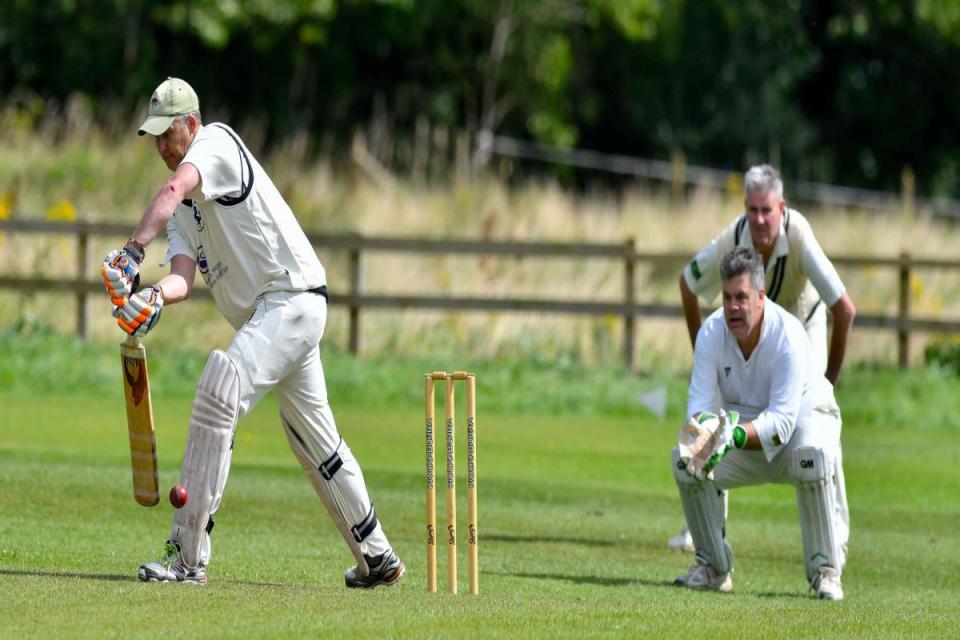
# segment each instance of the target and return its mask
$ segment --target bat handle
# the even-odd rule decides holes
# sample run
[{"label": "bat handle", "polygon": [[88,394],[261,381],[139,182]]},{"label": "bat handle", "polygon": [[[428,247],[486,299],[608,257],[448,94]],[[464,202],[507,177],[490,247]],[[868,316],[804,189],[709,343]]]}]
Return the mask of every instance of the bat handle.
[{"label": "bat handle", "polygon": [[128,335],[122,344],[122,346],[127,348],[134,349],[138,348],[140,345],[140,341],[138,337],[134,335]]}]

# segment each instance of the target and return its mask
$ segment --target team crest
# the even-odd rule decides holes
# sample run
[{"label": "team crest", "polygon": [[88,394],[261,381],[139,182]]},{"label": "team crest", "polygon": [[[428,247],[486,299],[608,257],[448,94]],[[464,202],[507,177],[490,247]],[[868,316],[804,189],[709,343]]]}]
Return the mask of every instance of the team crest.
[{"label": "team crest", "polygon": [[197,259],[199,270],[202,274],[206,274],[208,271],[208,264],[206,259],[204,249],[202,244],[197,249]]}]

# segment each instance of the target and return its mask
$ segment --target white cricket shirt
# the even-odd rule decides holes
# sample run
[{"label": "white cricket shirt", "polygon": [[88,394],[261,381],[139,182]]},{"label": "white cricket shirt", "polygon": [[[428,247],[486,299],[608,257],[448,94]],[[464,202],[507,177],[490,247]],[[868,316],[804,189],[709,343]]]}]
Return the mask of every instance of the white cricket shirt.
[{"label": "white cricket shirt", "polygon": [[[845,288],[836,270],[819,245],[806,218],[797,211],[787,208],[781,221],[781,228],[772,254],[765,269],[765,289],[769,298],[795,315],[806,325],[822,301],[828,308],[833,306],[844,293]],[[720,291],[719,263],[725,254],[739,246],[754,248],[746,215],[741,215],[723,230],[686,265],[683,274],[687,285],[691,292],[710,303],[716,298]]]},{"label": "white cricket shirt", "polygon": [[195,261],[220,310],[233,327],[238,328],[251,316],[258,296],[269,291],[304,291],[326,285],[325,271],[293,213],[266,173],[233,130],[218,122],[201,127],[181,162],[193,164],[200,174],[201,184],[177,208],[167,227],[169,246],[163,265],[180,253]]},{"label": "white cricket shirt", "polygon": [[726,325],[722,308],[711,314],[702,325],[696,339],[693,369],[688,394],[687,418],[701,411],[718,411],[713,403],[719,394],[724,410],[739,410],[742,423],[752,421],[757,431],[767,460],[771,460],[790,439],[800,418],[815,410],[838,411],[832,386],[826,378],[810,366],[810,346],[808,336],[797,318],[772,301],[766,298],[759,341],[749,360],[745,360],[735,337]]}]

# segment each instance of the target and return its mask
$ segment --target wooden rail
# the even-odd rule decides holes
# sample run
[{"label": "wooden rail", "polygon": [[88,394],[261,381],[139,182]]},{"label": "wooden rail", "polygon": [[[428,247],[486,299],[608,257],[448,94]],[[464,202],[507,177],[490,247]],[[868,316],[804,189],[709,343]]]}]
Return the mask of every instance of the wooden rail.
[{"label": "wooden rail", "polygon": [[[634,275],[638,263],[680,267],[693,252],[642,252],[632,239],[621,243],[537,243],[457,239],[424,239],[307,232],[312,245],[348,252],[349,286],[346,292],[331,291],[331,305],[347,307],[349,316],[349,348],[354,354],[361,350],[361,315],[363,309],[418,309],[472,311],[505,311],[622,316],[624,336],[622,355],[625,366],[632,368],[635,361],[635,330],[638,317],[683,318],[680,306],[638,301]],[[623,264],[623,295],[621,299],[604,301],[542,298],[371,294],[363,292],[364,270],[363,255],[371,252],[400,252],[434,255],[485,255],[617,260]],[[61,291],[75,294],[77,301],[76,329],[84,339],[88,332],[87,294],[102,292],[102,282],[87,277],[94,272],[89,241],[91,236],[111,236],[122,240],[130,231],[131,223],[52,222],[28,220],[0,220],[0,233],[74,234],[77,242],[76,276],[73,280],[38,277],[11,277],[0,274],[0,288],[21,291]],[[905,253],[897,257],[881,258],[850,256],[834,256],[831,261],[840,266],[895,268],[898,273],[898,312],[895,316],[858,312],[856,326],[896,332],[898,341],[898,364],[906,368],[910,358],[910,337],[913,332],[960,333],[960,320],[942,320],[912,317],[910,313],[910,285],[913,269],[960,269],[960,261],[917,259]],[[195,287],[195,297],[210,297],[207,288]]]}]

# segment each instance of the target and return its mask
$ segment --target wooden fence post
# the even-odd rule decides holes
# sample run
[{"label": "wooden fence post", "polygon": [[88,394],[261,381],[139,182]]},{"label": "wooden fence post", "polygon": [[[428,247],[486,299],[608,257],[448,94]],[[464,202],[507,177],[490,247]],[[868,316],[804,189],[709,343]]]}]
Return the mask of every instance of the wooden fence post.
[{"label": "wooden fence post", "polygon": [[[87,271],[89,262],[89,234],[85,231],[79,231],[77,238],[77,281],[80,282],[86,280],[85,275]],[[88,310],[87,297],[86,293],[81,290],[76,293],[76,308],[77,306],[76,328],[78,336],[83,340],[87,340],[89,333],[88,321],[89,315]]]},{"label": "wooden fence post", "polygon": [[360,305],[356,298],[361,295],[362,283],[362,270],[361,251],[358,247],[350,250],[349,256],[350,268],[350,293],[353,300],[349,307],[349,350],[354,355],[359,355],[360,347]]},{"label": "wooden fence post", "polygon": [[676,202],[682,202],[685,196],[686,190],[686,167],[687,165],[685,155],[682,150],[676,149],[671,153],[671,197]]},{"label": "wooden fence post", "polygon": [[906,369],[909,365],[909,330],[908,325],[910,318],[911,270],[910,265],[910,253],[903,252],[900,256],[899,275],[899,282],[898,337],[898,361],[900,369]]},{"label": "wooden fence post", "polygon": [[624,302],[627,307],[624,313],[623,338],[623,355],[625,368],[629,371],[633,370],[635,362],[635,337],[636,319],[634,311],[635,297],[635,277],[636,243],[634,238],[630,238],[626,241],[624,265]]}]

